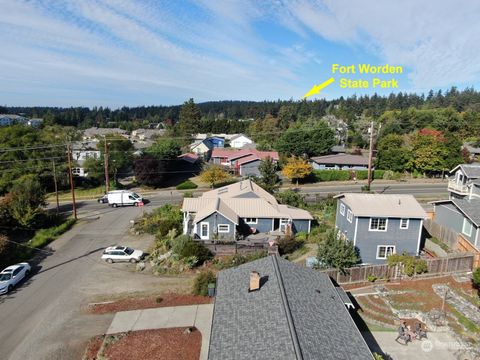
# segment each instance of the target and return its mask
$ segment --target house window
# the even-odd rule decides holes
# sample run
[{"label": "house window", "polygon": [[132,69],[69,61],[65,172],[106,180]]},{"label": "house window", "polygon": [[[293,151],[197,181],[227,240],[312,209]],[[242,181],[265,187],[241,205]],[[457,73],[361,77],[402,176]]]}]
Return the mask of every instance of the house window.
[{"label": "house window", "polygon": [[230,225],[228,224],[219,224],[218,227],[218,233],[229,233],[230,231]]},{"label": "house window", "polygon": [[409,219],[400,219],[400,229],[408,229],[409,225]]},{"label": "house window", "polygon": [[389,256],[393,254],[395,254],[395,246],[393,246],[381,245],[377,247],[377,259],[385,259]]},{"label": "house window", "polygon": [[464,218],[462,230],[462,233],[468,236],[471,236],[473,228],[472,223],[470,223],[470,221],[465,218]]},{"label": "house window", "polygon": [[372,231],[386,231],[387,229],[387,219],[385,218],[370,218],[370,223],[369,230]]},{"label": "house window", "polygon": [[342,202],[340,205],[340,213],[343,217],[345,214],[345,206]]},{"label": "house window", "polygon": [[201,230],[200,235],[201,239],[208,239],[209,235],[209,223],[205,222],[204,222],[202,223],[201,224]]},{"label": "house window", "polygon": [[257,224],[258,222],[258,218],[245,218],[244,220],[246,224]]},{"label": "house window", "polygon": [[351,223],[352,223],[353,215],[352,211],[349,209],[348,208],[347,215],[347,220]]}]

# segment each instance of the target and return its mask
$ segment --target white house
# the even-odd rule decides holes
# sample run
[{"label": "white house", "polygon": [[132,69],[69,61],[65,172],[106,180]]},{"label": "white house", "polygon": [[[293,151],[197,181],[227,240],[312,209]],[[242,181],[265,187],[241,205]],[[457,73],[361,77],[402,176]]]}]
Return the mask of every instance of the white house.
[{"label": "white house", "polygon": [[207,157],[213,148],[213,144],[208,140],[204,140],[202,141],[197,141],[191,144],[190,147],[190,151],[195,154],[202,156]]},{"label": "white house", "polygon": [[242,148],[246,145],[251,144],[254,142],[250,138],[243,134],[238,134],[236,135],[230,139],[230,146],[234,148]]}]

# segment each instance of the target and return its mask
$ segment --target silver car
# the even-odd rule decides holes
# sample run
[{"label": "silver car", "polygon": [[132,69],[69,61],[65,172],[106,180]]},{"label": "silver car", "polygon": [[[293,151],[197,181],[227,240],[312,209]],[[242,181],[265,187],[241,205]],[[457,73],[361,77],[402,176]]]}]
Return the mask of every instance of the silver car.
[{"label": "silver car", "polygon": [[141,260],[144,254],[142,250],[135,250],[129,247],[121,246],[112,246],[107,248],[106,248],[102,255],[102,259],[109,263],[124,261],[135,263]]}]

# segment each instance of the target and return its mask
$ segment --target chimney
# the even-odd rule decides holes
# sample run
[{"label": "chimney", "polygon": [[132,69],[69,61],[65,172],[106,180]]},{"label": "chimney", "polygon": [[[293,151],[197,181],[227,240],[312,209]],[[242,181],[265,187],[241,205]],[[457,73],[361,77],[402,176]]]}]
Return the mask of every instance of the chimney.
[{"label": "chimney", "polygon": [[260,287],[260,275],[258,272],[254,271],[253,270],[250,274],[250,281],[249,292],[251,292],[259,289]]}]

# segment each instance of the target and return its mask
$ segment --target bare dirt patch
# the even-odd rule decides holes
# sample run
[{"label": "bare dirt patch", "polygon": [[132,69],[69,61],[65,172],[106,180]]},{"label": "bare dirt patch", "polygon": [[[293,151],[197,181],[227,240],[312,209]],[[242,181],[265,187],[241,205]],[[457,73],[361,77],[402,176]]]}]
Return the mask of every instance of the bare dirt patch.
[{"label": "bare dirt patch", "polygon": [[187,294],[166,293],[168,294],[162,294],[139,298],[129,298],[121,299],[111,302],[91,304],[87,305],[87,312],[93,314],[101,314],[133,310],[153,308],[176,306],[208,304],[213,302],[212,298]]},{"label": "bare dirt patch", "polygon": [[[201,347],[201,334],[196,328],[189,328],[191,332],[185,331],[187,328],[170,328],[168,329],[144,330],[117,334],[100,337],[96,337],[89,343],[83,360],[95,360],[99,358],[113,360],[128,360],[132,359],[155,360],[159,359],[178,360],[198,360]],[[101,347],[95,350],[95,345],[98,338],[102,338]]]}]

